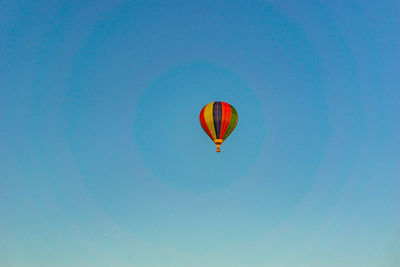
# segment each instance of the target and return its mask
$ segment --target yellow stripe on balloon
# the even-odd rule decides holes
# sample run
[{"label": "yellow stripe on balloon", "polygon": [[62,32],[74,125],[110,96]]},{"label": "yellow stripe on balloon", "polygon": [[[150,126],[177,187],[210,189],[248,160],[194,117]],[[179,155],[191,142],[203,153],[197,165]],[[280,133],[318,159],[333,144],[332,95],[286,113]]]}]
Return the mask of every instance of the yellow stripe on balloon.
[{"label": "yellow stripe on balloon", "polygon": [[204,116],[207,126],[211,133],[214,139],[218,139],[216,137],[215,127],[214,129],[213,112],[213,106],[214,102],[207,104],[204,110]]}]

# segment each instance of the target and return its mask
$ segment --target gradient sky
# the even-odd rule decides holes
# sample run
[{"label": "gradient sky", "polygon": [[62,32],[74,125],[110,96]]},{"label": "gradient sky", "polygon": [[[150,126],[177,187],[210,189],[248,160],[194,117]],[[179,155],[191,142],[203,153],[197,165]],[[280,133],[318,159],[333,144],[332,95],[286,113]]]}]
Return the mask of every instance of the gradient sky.
[{"label": "gradient sky", "polygon": [[[6,1],[0,3],[0,266],[135,266],[190,267],[194,266],[351,267],[399,267],[400,260],[400,1],[394,1],[200,1]],[[201,107],[215,100],[230,102],[237,110],[239,117],[237,128],[222,146],[222,152],[217,154],[214,145],[201,128],[198,118]]]}]

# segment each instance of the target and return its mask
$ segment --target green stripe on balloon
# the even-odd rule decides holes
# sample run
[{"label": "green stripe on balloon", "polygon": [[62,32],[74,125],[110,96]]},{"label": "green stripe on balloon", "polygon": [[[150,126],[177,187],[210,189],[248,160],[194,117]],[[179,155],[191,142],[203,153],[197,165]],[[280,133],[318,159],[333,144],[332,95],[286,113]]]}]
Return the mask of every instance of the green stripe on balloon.
[{"label": "green stripe on balloon", "polygon": [[231,105],[230,104],[232,114],[231,115],[231,119],[227,130],[223,138],[224,139],[225,139],[231,134],[235,127],[238,121],[238,116],[237,112],[233,106]]}]

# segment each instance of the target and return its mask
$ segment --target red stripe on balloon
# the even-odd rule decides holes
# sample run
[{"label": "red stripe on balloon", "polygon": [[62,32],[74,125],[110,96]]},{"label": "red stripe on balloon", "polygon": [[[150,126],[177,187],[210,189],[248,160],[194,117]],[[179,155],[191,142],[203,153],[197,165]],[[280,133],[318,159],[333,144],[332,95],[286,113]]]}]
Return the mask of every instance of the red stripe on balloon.
[{"label": "red stripe on balloon", "polygon": [[204,111],[205,107],[201,110],[200,115],[200,122],[203,129],[212,140],[214,140],[210,131],[208,128],[207,124],[204,117]]}]

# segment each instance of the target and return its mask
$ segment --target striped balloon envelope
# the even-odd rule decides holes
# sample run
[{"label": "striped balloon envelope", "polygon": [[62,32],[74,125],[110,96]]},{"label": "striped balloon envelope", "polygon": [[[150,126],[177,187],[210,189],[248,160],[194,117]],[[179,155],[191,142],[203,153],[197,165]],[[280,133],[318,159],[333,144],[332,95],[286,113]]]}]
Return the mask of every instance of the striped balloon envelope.
[{"label": "striped balloon envelope", "polygon": [[200,113],[200,122],[203,129],[212,140],[213,140],[217,147],[217,152],[221,152],[220,147],[224,141],[232,132],[235,128],[237,124],[238,120],[238,116],[237,112],[233,106],[225,102],[211,102],[203,107]]}]

